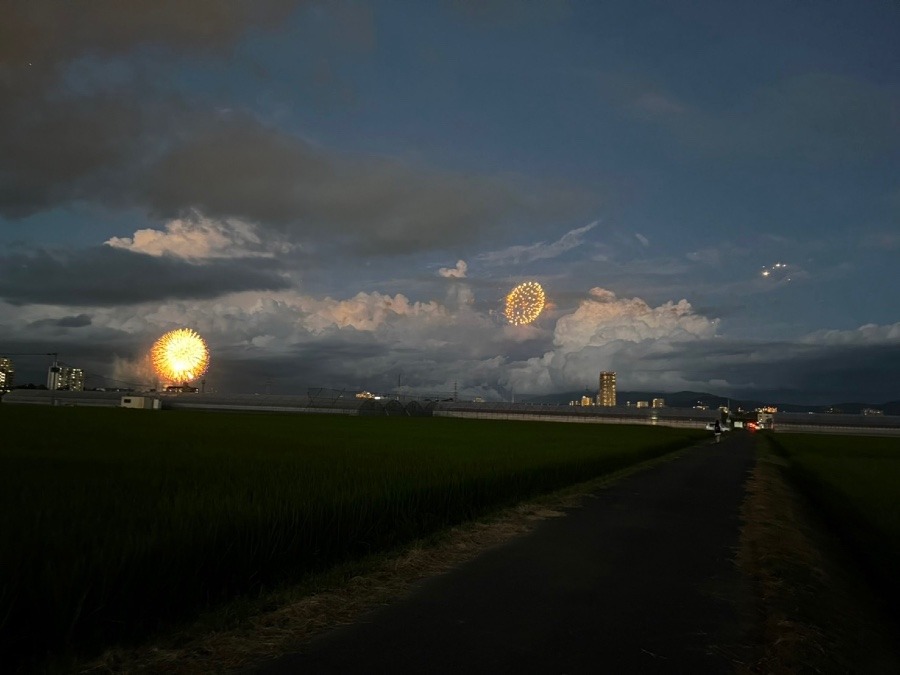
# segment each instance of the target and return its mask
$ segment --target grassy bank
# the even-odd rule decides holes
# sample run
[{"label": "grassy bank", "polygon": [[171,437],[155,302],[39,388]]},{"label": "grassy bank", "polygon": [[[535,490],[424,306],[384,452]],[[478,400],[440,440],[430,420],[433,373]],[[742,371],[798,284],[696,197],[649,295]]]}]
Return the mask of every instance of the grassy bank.
[{"label": "grassy bank", "polygon": [[0,406],[4,442],[0,457],[0,652],[28,659],[67,649],[88,653],[116,640],[137,639],[167,623],[239,594],[251,593],[358,556],[383,550],[518,501],[639,462],[695,441],[696,431],[643,427],[440,419],[360,418]]},{"label": "grassy bank", "polygon": [[746,498],[742,508],[743,524],[737,561],[740,569],[753,584],[753,630],[748,632],[756,646],[754,658],[735,672],[760,673],[881,673],[900,672],[900,654],[895,644],[896,627],[879,611],[877,599],[881,589],[870,586],[829,526],[820,517],[821,509],[812,506],[808,498],[796,489],[790,475],[784,449],[781,455],[773,453],[766,440],[771,437],[760,435],[761,444],[759,458],[746,485]]},{"label": "grassy bank", "polygon": [[879,591],[895,602],[900,599],[900,583],[895,574],[900,561],[900,503],[897,499],[897,490],[900,485],[900,439],[890,438],[787,434],[769,438],[776,452],[788,461],[790,478],[809,500],[826,522],[840,537],[845,547],[857,560]]}]

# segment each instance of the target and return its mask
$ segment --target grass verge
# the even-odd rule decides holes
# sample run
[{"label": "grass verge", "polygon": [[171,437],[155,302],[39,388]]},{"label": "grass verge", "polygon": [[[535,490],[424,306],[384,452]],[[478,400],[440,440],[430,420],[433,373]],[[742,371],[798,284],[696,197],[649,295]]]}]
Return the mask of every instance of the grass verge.
[{"label": "grass verge", "polygon": [[900,658],[891,638],[896,626],[877,601],[872,589],[860,575],[858,566],[821,512],[795,488],[791,478],[789,461],[770,447],[772,437],[762,437],[758,461],[747,483],[747,497],[742,508],[743,526],[737,562],[739,567],[752,581],[756,590],[756,635],[750,637],[758,647],[757,658],[745,671],[754,673],[875,673],[900,672]]},{"label": "grass verge", "polygon": [[[770,440],[774,452],[786,460],[791,481],[804,495],[840,539],[844,547],[872,580],[891,607],[896,608],[900,600],[900,584],[896,572],[900,564],[900,502],[897,498],[897,489],[900,484],[900,438],[829,436],[794,434],[780,434]],[[894,613],[900,618],[900,610]]]}]

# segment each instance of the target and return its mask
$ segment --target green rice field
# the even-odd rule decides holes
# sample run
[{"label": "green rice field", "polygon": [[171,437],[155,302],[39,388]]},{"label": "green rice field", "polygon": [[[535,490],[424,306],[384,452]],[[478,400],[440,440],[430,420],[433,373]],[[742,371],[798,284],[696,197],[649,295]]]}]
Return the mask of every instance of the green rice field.
[{"label": "green rice field", "polygon": [[900,438],[832,436],[828,435],[779,434],[770,438],[777,452],[788,460],[790,476],[840,538],[876,586],[895,601],[900,599],[900,582],[896,576],[900,564]]},{"label": "green rice field", "polygon": [[91,654],[114,642],[135,640],[234,597],[254,594],[354,558],[384,551],[528,498],[611,472],[696,442],[704,432],[657,427],[425,418],[380,418],[43,407],[0,405],[0,650],[5,662],[27,663],[58,652]]}]

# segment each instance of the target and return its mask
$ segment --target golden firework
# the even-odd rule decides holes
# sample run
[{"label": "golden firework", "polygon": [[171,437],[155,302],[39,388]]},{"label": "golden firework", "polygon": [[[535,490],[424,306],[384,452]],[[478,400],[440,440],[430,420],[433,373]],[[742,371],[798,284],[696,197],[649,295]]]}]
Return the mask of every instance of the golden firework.
[{"label": "golden firework", "polygon": [[207,370],[209,363],[209,351],[205,342],[202,337],[191,329],[183,328],[171,331],[160,337],[154,344],[150,352],[150,359],[155,372],[161,379],[171,383],[180,384],[187,383],[203,375]]},{"label": "golden firework", "polygon": [[545,294],[540,284],[534,281],[529,281],[514,287],[506,297],[504,315],[512,325],[524,325],[535,321],[543,310],[545,303]]}]

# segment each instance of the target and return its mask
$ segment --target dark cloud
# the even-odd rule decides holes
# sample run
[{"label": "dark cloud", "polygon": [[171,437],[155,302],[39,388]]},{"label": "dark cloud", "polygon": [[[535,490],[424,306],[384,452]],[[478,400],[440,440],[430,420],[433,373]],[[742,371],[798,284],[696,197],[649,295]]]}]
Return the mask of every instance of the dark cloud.
[{"label": "dark cloud", "polygon": [[[40,330],[30,329],[27,333],[27,338],[7,339],[0,342],[0,354],[10,354],[16,369],[16,384],[45,384],[51,354],[55,354],[60,362],[70,366],[82,368],[85,373],[87,387],[117,386],[111,379],[114,375],[113,360],[118,358],[139,359],[149,350],[152,340],[143,341],[125,332],[107,328],[96,330],[92,328],[89,341],[77,332],[59,331],[42,335]],[[123,381],[118,386],[125,386]]]},{"label": "dark cloud", "polygon": [[[346,156],[311,145],[289,133],[265,127],[257,119],[239,111],[217,112],[208,101],[191,100],[166,83],[167,63],[183,55],[224,54],[248,29],[275,29],[301,2],[220,3],[209,0],[122,3],[103,1],[76,5],[47,2],[22,3],[5,17],[0,32],[0,97],[8,104],[0,107],[0,216],[19,218],[77,201],[117,208],[141,207],[163,217],[180,217],[193,208],[211,217],[240,217],[281,229],[302,240],[317,237],[319,246],[331,241],[366,255],[404,253],[466,242],[509,225],[581,217],[592,211],[596,202],[578,190],[525,183],[519,178],[456,173],[413,166],[394,160]],[[336,44],[372,45],[372,14],[340,4],[307,14],[302,21],[342,35]]]},{"label": "dark cloud", "polygon": [[108,203],[114,199],[127,174],[147,158],[149,137],[173,126],[174,119],[187,113],[176,101],[166,99],[152,83],[137,75],[122,87],[86,94],[72,89],[66,81],[67,69],[79,58],[109,58],[130,53],[139,45],[152,45],[177,53],[212,51],[223,52],[251,27],[277,27],[298,4],[295,0],[219,3],[214,0],[117,2],[113,0],[71,3],[36,0],[4,4],[0,32],[0,175],[0,214],[17,218],[60,203],[87,198]]},{"label": "dark cloud", "polygon": [[273,228],[302,241],[315,238],[321,247],[327,240],[366,255],[404,253],[456,245],[500,233],[510,226],[588,215],[596,206],[595,200],[579,189],[526,183],[522,178],[445,172],[382,159],[346,157],[317,148],[289,134],[263,127],[250,117],[235,116],[225,119],[156,102],[142,106],[113,97],[72,102],[64,109],[42,109],[17,121],[18,133],[0,133],[0,213],[14,218],[78,199],[113,206],[142,205],[161,218],[177,218],[197,209],[211,218],[239,217]]},{"label": "dark cloud", "polygon": [[230,292],[252,290],[274,290],[288,288],[288,282],[277,274],[277,266],[269,260],[264,267],[257,259],[216,260],[200,265],[169,257],[154,257],[105,247],[55,255],[44,250],[0,256],[0,298],[17,305],[33,304],[109,306],[177,298],[213,298]]},{"label": "dark cloud", "polygon": [[171,139],[197,114],[160,90],[165,84],[152,82],[146,74],[132,72],[121,85],[96,92],[77,91],[67,80],[71,66],[80,59],[94,59],[93,69],[101,67],[104,59],[130,55],[139,46],[151,46],[173,55],[209,52],[224,54],[244,33],[253,28],[276,28],[300,3],[296,0],[220,3],[213,0],[117,2],[113,0],[71,3],[38,0],[5,4],[0,29],[0,139],[0,214],[16,218],[78,198],[114,203],[128,175],[147,159],[150,139]]},{"label": "dark cloud", "polygon": [[0,25],[0,64],[6,67],[27,67],[41,71],[85,53],[107,55],[127,52],[139,44],[160,44],[178,50],[196,51],[227,48],[250,27],[275,28],[301,3],[297,0],[241,0],[225,3],[214,0],[135,0],[125,3],[114,0],[92,0],[88,2],[60,3],[53,0],[30,0],[26,2],[4,3],[3,21]]},{"label": "dark cloud", "polygon": [[386,160],[351,158],[329,154],[294,137],[262,127],[250,119],[222,121],[203,134],[172,148],[149,172],[141,195],[136,196],[160,216],[173,217],[187,209],[197,209],[210,217],[239,217],[288,230],[300,237],[325,236],[341,240],[363,253],[402,253],[457,244],[517,222],[563,217],[586,211],[592,205],[585,194],[562,188],[518,185],[515,179],[426,170]]},{"label": "dark cloud", "polygon": [[[88,100],[68,100],[52,105],[30,106],[28,101],[17,100],[5,113],[0,112],[0,213],[9,217],[20,217],[78,199],[116,203],[121,198],[120,186],[131,171],[136,157],[147,150],[148,131],[143,112],[131,101],[112,96],[103,96]],[[22,108],[16,115],[15,108]]]},{"label": "dark cloud", "polygon": [[86,314],[77,314],[79,315],[68,316],[56,319],[44,319],[33,322],[29,324],[28,328],[54,327],[63,328],[80,328],[92,325],[92,317]]},{"label": "dark cloud", "polygon": [[[707,390],[713,393],[743,398],[769,398],[773,401],[803,404],[824,404],[850,400],[878,403],[897,399],[896,383],[900,377],[900,354],[896,344],[871,345],[857,344],[829,345],[789,342],[748,342],[719,339],[694,343],[682,343],[666,354],[647,354],[642,358],[643,367],[650,371],[676,370],[682,373],[685,380],[701,384],[708,383]],[[623,363],[624,368],[634,367]]]},{"label": "dark cloud", "polygon": [[64,317],[57,321],[57,325],[61,327],[83,327],[91,325],[92,321],[91,317],[86,314],[79,314],[79,315]]},{"label": "dark cloud", "polygon": [[[395,385],[402,361],[390,348],[373,340],[373,335],[351,330],[338,334],[329,332],[327,339],[323,337],[310,343],[294,345],[287,353],[257,354],[244,353],[238,349],[226,348],[215,353],[215,366],[207,375],[208,385],[226,392],[304,394],[308,388],[322,387],[344,389],[350,397],[360,388],[387,389]],[[409,376],[420,382],[418,375],[410,372]]]},{"label": "dark cloud", "polygon": [[805,393],[807,397],[816,396],[821,403],[839,402],[848,400],[879,403],[897,399],[898,393],[896,384],[900,379],[900,351],[897,344],[891,345],[851,345],[831,346],[806,352],[801,358],[780,363],[778,367],[786,372],[787,376],[784,381],[792,384],[794,388]]}]

